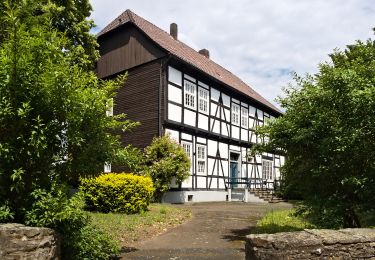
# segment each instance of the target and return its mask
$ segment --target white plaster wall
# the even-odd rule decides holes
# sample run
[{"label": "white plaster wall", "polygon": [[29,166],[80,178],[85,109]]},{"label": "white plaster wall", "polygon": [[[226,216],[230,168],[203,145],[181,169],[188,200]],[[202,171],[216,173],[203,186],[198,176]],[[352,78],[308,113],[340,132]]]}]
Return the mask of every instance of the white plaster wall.
[{"label": "white plaster wall", "polygon": [[192,110],[184,109],[184,123],[188,125],[193,126],[195,127],[196,125],[196,112],[190,111]]},{"label": "white plaster wall", "polygon": [[220,134],[220,121],[216,120],[217,121],[212,120],[210,121],[211,123],[210,129],[212,129],[212,132]]},{"label": "white plaster wall", "polygon": [[182,104],[182,93],[181,89],[174,86],[170,84],[168,86],[168,100],[175,102],[179,104]]},{"label": "white plaster wall", "polygon": [[174,121],[181,123],[181,107],[177,106],[173,104],[168,104],[168,119]]},{"label": "white plaster wall", "polygon": [[217,90],[213,88],[211,88],[211,99],[217,102],[219,101],[220,92]]},{"label": "white plaster wall", "polygon": [[181,134],[181,138],[187,140],[192,141],[193,140],[193,136],[189,134],[185,133],[182,132]]},{"label": "white plaster wall", "polygon": [[248,130],[244,129],[241,128],[241,140],[246,141],[248,141]]},{"label": "white plaster wall", "polygon": [[177,70],[172,67],[170,67],[169,65],[168,70],[169,81],[174,83],[180,86],[182,86],[182,74],[181,72]]},{"label": "white plaster wall", "polygon": [[206,177],[199,177],[198,175],[197,180],[197,188],[206,188]]},{"label": "white plaster wall", "polygon": [[165,133],[170,135],[171,138],[176,141],[179,142],[179,132],[174,130],[169,129],[165,129]]},{"label": "white plaster wall", "polygon": [[212,156],[216,156],[217,148],[217,142],[213,140],[208,139],[207,143],[208,141],[207,151],[208,149],[208,155]]},{"label": "white plaster wall", "polygon": [[227,136],[229,136],[228,130],[229,126],[228,128],[227,125],[225,122],[221,122],[221,127],[222,135]]},{"label": "white plaster wall", "polygon": [[198,127],[205,130],[208,130],[208,117],[206,115],[198,114]]},{"label": "white plaster wall", "polygon": [[216,110],[217,109],[217,105],[215,103],[211,103],[211,115],[214,116],[215,116]]},{"label": "white plaster wall", "polygon": [[232,125],[231,130],[232,138],[240,139],[239,138],[239,127],[235,126]]},{"label": "white plaster wall", "polygon": [[181,185],[182,188],[192,188],[192,176],[189,176],[187,180],[183,181]]}]

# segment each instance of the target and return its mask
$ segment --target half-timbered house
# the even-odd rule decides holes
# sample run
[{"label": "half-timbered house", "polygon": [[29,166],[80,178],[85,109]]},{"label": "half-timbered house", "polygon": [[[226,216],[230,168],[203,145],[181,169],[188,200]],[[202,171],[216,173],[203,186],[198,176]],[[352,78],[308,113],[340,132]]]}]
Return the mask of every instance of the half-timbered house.
[{"label": "half-timbered house", "polygon": [[[284,157],[273,154],[263,154],[252,157],[247,156],[252,144],[263,141],[254,132],[255,128],[266,123],[268,119],[277,117],[281,114],[278,109],[236,76],[216,63],[210,58],[209,51],[205,49],[197,51],[189,47],[178,39],[177,25],[173,23],[168,33],[129,10],[127,10],[105,27],[98,35],[101,57],[97,64],[97,73],[100,78],[107,79],[127,71],[129,75],[124,87],[120,89],[114,103],[114,113],[126,113],[130,119],[138,121],[142,124],[131,133],[126,133],[121,141],[143,148],[149,144],[154,136],[169,134],[182,145],[191,161],[191,176],[179,186],[171,184],[171,191],[167,193],[165,200],[174,202],[195,201],[212,201],[229,200],[228,188],[245,187],[253,188],[257,185],[272,187],[274,180],[280,177],[279,168],[283,163]],[[118,167],[107,165],[106,171],[119,171]]]}]

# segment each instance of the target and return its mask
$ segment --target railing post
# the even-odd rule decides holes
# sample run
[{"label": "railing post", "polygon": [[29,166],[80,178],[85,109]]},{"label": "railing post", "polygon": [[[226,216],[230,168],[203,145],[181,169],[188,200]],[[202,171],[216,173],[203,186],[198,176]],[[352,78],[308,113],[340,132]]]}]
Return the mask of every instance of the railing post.
[{"label": "railing post", "polygon": [[232,192],[231,193],[232,190],[230,185],[228,188],[228,201],[231,202]]},{"label": "railing post", "polygon": [[245,195],[244,193],[244,202],[247,203],[248,201],[248,190],[246,187],[244,190]]}]

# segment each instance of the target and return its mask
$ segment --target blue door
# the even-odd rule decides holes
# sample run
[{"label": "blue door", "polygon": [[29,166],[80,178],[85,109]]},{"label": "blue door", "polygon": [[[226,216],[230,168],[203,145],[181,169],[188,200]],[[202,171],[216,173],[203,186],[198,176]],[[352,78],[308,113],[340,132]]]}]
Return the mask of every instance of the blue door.
[{"label": "blue door", "polygon": [[239,163],[238,162],[239,154],[235,153],[230,153],[230,174],[231,182],[233,183],[232,186],[233,188],[238,187],[238,184],[232,182],[236,182],[240,181],[238,179],[239,175],[238,177],[239,170],[238,167]]}]

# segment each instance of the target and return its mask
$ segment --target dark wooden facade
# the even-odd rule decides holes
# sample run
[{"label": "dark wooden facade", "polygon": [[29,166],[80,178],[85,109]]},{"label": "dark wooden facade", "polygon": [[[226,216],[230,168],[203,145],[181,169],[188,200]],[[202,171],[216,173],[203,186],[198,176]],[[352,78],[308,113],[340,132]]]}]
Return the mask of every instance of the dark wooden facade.
[{"label": "dark wooden facade", "polygon": [[164,110],[162,107],[162,94],[161,85],[162,79],[161,68],[165,53],[158,48],[142,33],[136,28],[131,25],[129,25],[113,31],[103,37],[99,38],[100,50],[101,57],[97,64],[97,73],[100,78],[112,78],[121,73],[128,73],[127,80],[122,88],[120,88],[114,102],[114,114],[126,113],[129,119],[140,122],[140,126],[130,132],[123,133],[121,139],[124,144],[131,144],[139,148],[143,148],[150,144],[153,137],[160,135],[161,131],[162,117]]},{"label": "dark wooden facade", "polygon": [[130,132],[126,132],[122,137],[123,144],[131,144],[142,149],[149,144],[154,136],[159,136],[159,123],[160,109],[159,100],[160,78],[161,60],[155,60],[145,64],[128,70],[128,77],[124,87],[120,88],[114,102],[114,113],[117,114],[125,112],[131,120],[139,122],[141,125],[137,127]]},{"label": "dark wooden facade", "polygon": [[100,78],[106,78],[142,64],[158,59],[166,55],[141,32],[136,28],[130,24],[129,24],[100,37],[98,40],[100,47],[100,53],[101,57],[97,64],[97,73]]}]

